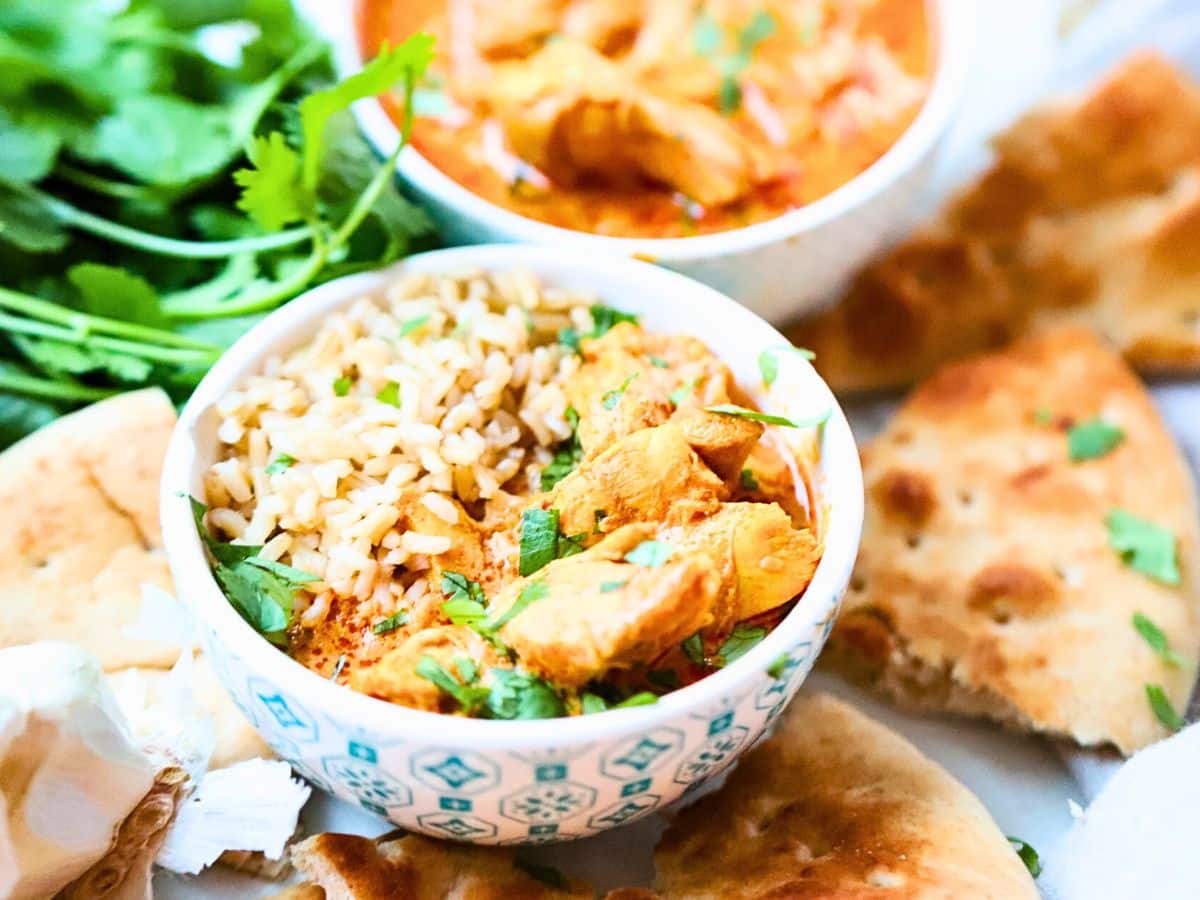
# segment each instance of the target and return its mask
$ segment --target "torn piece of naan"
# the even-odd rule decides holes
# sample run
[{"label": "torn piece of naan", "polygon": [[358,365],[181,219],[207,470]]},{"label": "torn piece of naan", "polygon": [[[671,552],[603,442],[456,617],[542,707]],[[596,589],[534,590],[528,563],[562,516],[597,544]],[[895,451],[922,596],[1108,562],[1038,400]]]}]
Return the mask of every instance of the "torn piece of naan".
[{"label": "torn piece of naan", "polygon": [[667,900],[766,900],[770,898],[974,898],[978,900],[1034,900],[1038,895],[1027,870],[979,801],[950,775],[898,735],[844,703],[826,695],[805,692],[791,704],[773,737],[746,755],[720,791],[684,810],[669,828],[655,852],[659,894],[646,891],[615,892],[608,900],[660,897]]},{"label": "torn piece of naan", "polygon": [[1023,334],[1071,324],[1087,327],[1103,336],[1142,372],[1200,373],[1200,85],[1161,56],[1144,51],[1129,58],[1080,99],[1049,103],[1031,112],[995,141],[996,160],[978,181],[955,198],[935,223],[911,237],[862,272],[839,305],[791,329],[789,338],[817,353],[816,366],[836,391],[851,392],[901,387],[929,374],[943,362],[998,347]]},{"label": "torn piece of naan", "polygon": [[513,850],[452,843],[411,834],[387,835],[377,840],[349,834],[321,833],[301,842],[292,851],[293,865],[321,891],[327,900],[383,900],[388,897],[409,900],[545,900],[592,900],[592,887],[566,878],[556,869],[530,862]]},{"label": "torn piece of naan", "polygon": [[[1175,710],[1185,710],[1195,679],[1200,636],[1200,528],[1191,475],[1144,387],[1119,357],[1087,330],[1069,329],[1030,338],[1005,351],[946,366],[915,390],[881,435],[863,450],[867,509],[860,555],[844,606],[822,661],[910,707],[990,717],[1015,727],[1133,752],[1167,733],[1147,698],[1147,685],[1158,685]],[[1165,647],[1154,648],[1151,631],[1160,632]]]},{"label": "torn piece of naan", "polygon": [[177,644],[129,637],[124,628],[137,620],[142,601],[140,585],[147,582],[169,590],[171,582],[162,548],[158,514],[159,482],[167,442],[177,416],[167,395],[156,388],[114,397],[58,419],[0,454],[0,582],[0,648],[42,640],[69,641],[97,656],[106,671],[135,666],[169,667],[180,654]]}]

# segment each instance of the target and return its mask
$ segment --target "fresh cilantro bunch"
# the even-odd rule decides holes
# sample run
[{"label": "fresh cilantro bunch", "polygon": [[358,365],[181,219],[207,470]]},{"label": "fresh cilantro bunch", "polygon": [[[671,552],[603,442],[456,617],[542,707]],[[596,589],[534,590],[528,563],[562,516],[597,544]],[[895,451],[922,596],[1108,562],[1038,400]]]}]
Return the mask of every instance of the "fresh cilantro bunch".
[{"label": "fresh cilantro bunch", "polygon": [[123,7],[100,0],[0,0],[0,300],[0,448],[74,407],[131,388],[157,384],[182,401],[225,347],[266,312],[325,279],[389,263],[432,239],[430,220],[395,189],[392,157],[381,163],[360,135],[347,108],[356,100],[400,86],[409,94],[432,57],[432,38],[420,34],[378,56],[364,71],[335,86],[325,47],[296,15],[288,0],[132,0]]}]

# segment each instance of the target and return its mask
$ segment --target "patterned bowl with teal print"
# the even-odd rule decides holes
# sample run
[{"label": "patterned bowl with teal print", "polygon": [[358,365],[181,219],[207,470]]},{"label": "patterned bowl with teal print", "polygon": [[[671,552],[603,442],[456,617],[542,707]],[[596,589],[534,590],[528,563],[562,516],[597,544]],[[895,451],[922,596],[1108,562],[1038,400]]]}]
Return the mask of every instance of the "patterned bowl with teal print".
[{"label": "patterned bowl with teal print", "polygon": [[[328,282],[275,312],[235,344],[204,379],[181,415],[165,463],[161,510],[166,551],[180,596],[195,610],[211,665],[249,720],[277,753],[317,787],[385,817],[399,826],[437,837],[487,844],[520,844],[575,839],[618,826],[679,800],[725,770],[767,730],[808,674],[830,630],[856,554],[864,509],[859,458],[849,427],[829,390],[801,354],[778,353],[779,372],[771,388],[763,389],[757,361],[760,351],[785,343],[779,333],[736,302],[688,278],[644,263],[534,246],[494,245],[436,251],[411,258],[390,269]],[[556,720],[490,721],[441,715],[395,706],[330,682],[280,652],[243,622],[212,578],[183,493],[201,494],[203,473],[218,450],[216,401],[259,368],[267,356],[304,342],[328,312],[378,290],[405,271],[454,272],[519,268],[533,272],[544,284],[592,293],[604,303],[638,313],[647,329],[696,335],[729,365],[740,384],[767,411],[799,419],[831,409],[827,424],[816,430],[779,429],[781,437],[820,455],[811,478],[825,544],[824,555],[804,596],[776,629],[740,659],[699,682],[666,695],[653,705]]]}]

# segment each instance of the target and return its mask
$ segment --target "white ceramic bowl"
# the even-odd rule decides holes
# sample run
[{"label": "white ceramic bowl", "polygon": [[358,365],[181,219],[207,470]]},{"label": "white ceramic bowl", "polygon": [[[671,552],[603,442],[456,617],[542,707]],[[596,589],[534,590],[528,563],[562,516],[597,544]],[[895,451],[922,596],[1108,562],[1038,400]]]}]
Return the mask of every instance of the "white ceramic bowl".
[{"label": "white ceramic bowl", "polygon": [[[606,253],[654,261],[717,288],[774,323],[786,321],[831,299],[857,269],[910,226],[919,193],[932,167],[937,146],[948,129],[961,96],[974,36],[973,0],[929,0],[937,52],[936,68],[930,94],[910,129],[875,164],[837,190],[804,207],[759,224],[709,235],[671,239],[614,238],[573,231],[526,218],[482,199],[447,176],[411,147],[399,157],[398,171],[437,222],[447,243],[516,242],[555,245],[588,253]],[[336,65],[343,76],[359,70],[363,63],[360,45],[344,6],[306,0],[305,11],[333,43]],[[361,128],[380,153],[391,153],[400,135],[380,103],[370,99],[354,106]]]},{"label": "white ceramic bowl", "polygon": [[[763,733],[804,680],[829,632],[855,558],[864,511],[859,457],[849,428],[829,389],[798,354],[780,354],[780,375],[766,394],[755,362],[758,352],[783,340],[777,332],[737,303],[700,284],[655,266],[561,249],[506,245],[462,248],[421,254],[385,271],[352,276],[322,285],[275,312],[234,345],[203,380],[184,409],[170,444],[163,476],[161,517],[167,557],[180,595],[197,612],[205,651],[220,679],[267,742],[314,784],[416,831],[480,843],[518,843],[566,839],[597,833],[670,803],[726,768]],[[218,445],[216,401],[259,369],[267,356],[306,341],[328,313],[384,286],[404,271],[504,270],[521,267],[532,272],[545,283],[595,293],[601,301],[640,314],[648,329],[691,334],[706,342],[765,409],[796,417],[831,408],[834,413],[820,433],[821,457],[814,482],[824,514],[825,553],[804,596],[775,630],[736,663],[649,706],[565,719],[508,722],[450,717],[392,705],[331,683],[273,647],[241,619],[214,582],[182,491],[202,496],[202,473],[214,460]],[[788,662],[779,678],[766,672],[784,654]],[[812,432],[779,431],[799,442]]]}]

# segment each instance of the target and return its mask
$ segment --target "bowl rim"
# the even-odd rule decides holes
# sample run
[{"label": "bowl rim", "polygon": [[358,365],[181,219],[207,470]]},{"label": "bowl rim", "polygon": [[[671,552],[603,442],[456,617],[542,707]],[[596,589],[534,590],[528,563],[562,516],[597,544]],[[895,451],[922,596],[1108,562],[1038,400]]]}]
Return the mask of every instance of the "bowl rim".
[{"label": "bowl rim", "polygon": [[[780,381],[798,378],[797,387],[828,403],[832,413],[823,428],[821,464],[822,499],[828,504],[829,516],[823,555],[801,600],[763,640],[734,663],[698,681],[662,696],[656,704],[587,716],[511,721],[475,719],[411,709],[361,694],[318,675],[273,646],[246,623],[227,600],[214,579],[182,491],[194,490],[200,475],[195,429],[212,405],[259,364],[266,347],[288,343],[312,328],[321,315],[382,287],[405,271],[440,272],[523,269],[552,284],[545,270],[568,268],[598,283],[620,281],[623,289],[669,300],[680,308],[742,320],[744,327],[763,336],[746,353],[786,341],[772,326],[728,297],[683,275],[637,260],[600,257],[562,248],[498,243],[429,251],[380,270],[347,276],[318,286],[270,314],[228,349],[200,383],[182,411],[169,443],[160,489],[160,513],[165,553],[176,583],[190,585],[185,598],[195,613],[257,675],[301,697],[306,705],[339,709],[339,716],[368,726],[372,731],[408,736],[426,734],[432,742],[501,748],[577,744],[640,730],[742,697],[780,654],[792,651],[810,631],[827,625],[836,613],[857,554],[863,518],[863,483],[858,451],[848,423],[833,394],[808,361],[795,353],[780,358]],[[621,305],[611,290],[597,289],[602,299]]]},{"label": "bowl rim", "polygon": [[[835,190],[803,206],[758,223],[698,236],[663,238],[601,235],[570,229],[532,219],[484,199],[445,174],[411,145],[398,157],[397,169],[407,182],[449,208],[506,239],[535,244],[557,244],[638,257],[669,263],[686,262],[749,251],[781,242],[826,225],[876,197],[925,159],[948,129],[964,91],[975,34],[975,11],[973,3],[956,0],[925,0],[933,24],[936,48],[935,69],[930,91],[913,122],[879,159]],[[314,11],[317,27],[331,43],[335,68],[340,78],[362,70],[364,60],[357,25],[363,0],[355,0],[350,25]],[[352,109],[364,134],[379,153],[390,154],[399,142],[399,131],[376,97],[356,102]]]}]

